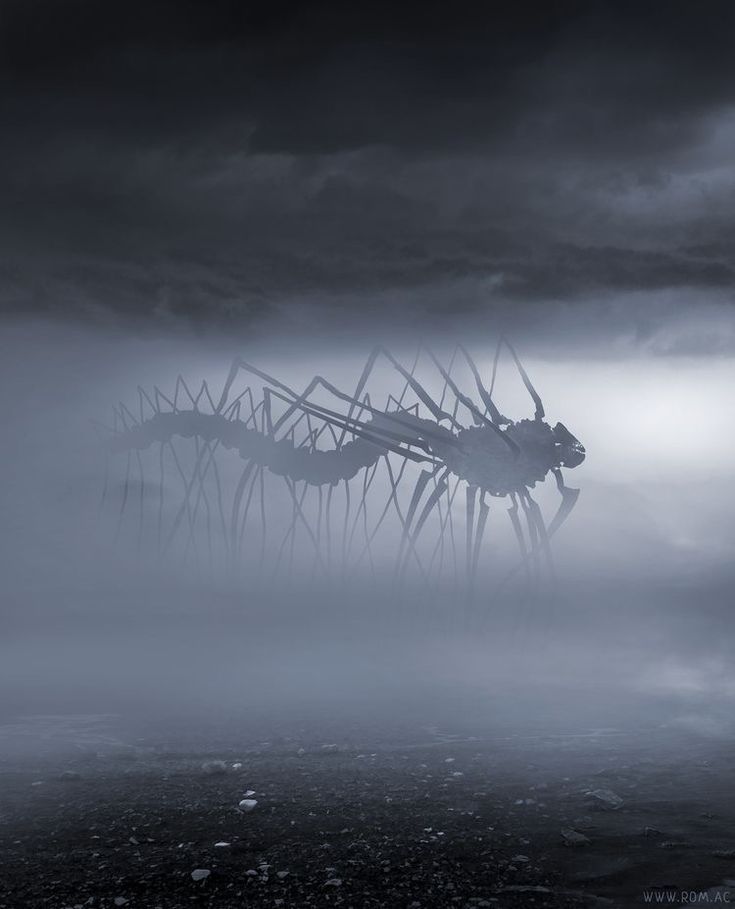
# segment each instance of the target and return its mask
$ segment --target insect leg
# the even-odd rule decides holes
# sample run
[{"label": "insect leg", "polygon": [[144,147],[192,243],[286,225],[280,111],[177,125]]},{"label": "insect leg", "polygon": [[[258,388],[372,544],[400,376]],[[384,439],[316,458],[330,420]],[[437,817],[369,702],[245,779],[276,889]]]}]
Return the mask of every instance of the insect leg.
[{"label": "insect leg", "polygon": [[157,549],[159,558],[161,554],[163,524],[164,498],[165,486],[164,482],[165,472],[165,443],[161,442],[159,449],[159,494],[158,509],[157,532]]},{"label": "insect leg", "polygon": [[520,520],[518,514],[518,501],[515,493],[510,493],[511,505],[507,512],[510,518],[519,547],[522,563],[528,574],[528,552],[523,534]]},{"label": "insect leg", "polygon": [[347,558],[347,529],[349,524],[349,520],[351,507],[351,501],[349,481],[344,478],[345,500],[345,511],[342,535],[342,553],[341,576],[344,580],[346,576]]},{"label": "insect leg", "polygon": [[516,457],[520,454],[520,449],[516,442],[500,429],[500,428],[494,421],[483,414],[470,398],[463,394],[451,378],[449,374],[442,366],[435,356],[429,351],[429,355],[456,397],[471,413],[475,424],[483,424],[494,430],[500,437],[503,441],[513,452]]},{"label": "insect leg", "polygon": [[503,416],[494,403],[490,392],[485,387],[482,381],[477,367],[474,361],[466,349],[463,345],[459,345],[458,349],[464,357],[473,375],[478,391],[482,400],[494,423],[498,425],[504,425],[509,423],[510,421],[507,417]]},{"label": "insect leg", "polygon": [[136,450],[137,461],[139,476],[139,522],[138,531],[137,550],[139,554],[142,544],[144,521],[144,493],[145,489],[144,480],[144,472],[142,459],[140,451]]},{"label": "insect leg", "polygon": [[348,559],[351,552],[356,531],[360,522],[360,516],[363,518],[362,524],[364,528],[366,544],[371,567],[374,573],[374,568],[372,555],[371,542],[367,532],[367,496],[376,474],[379,464],[379,460],[371,467],[364,468],[362,490],[360,501],[352,526],[349,536],[348,551]]},{"label": "insect leg", "polygon": [[244,506],[240,523],[239,534],[236,530],[236,544],[233,553],[233,562],[239,555],[243,553],[243,546],[248,516],[252,500],[253,500],[256,486],[262,468],[256,464],[253,464],[254,469],[251,474],[248,493]]},{"label": "insect leg", "polygon": [[539,395],[519,359],[514,348],[506,338],[501,338],[496,353],[493,372],[493,384],[496,371],[500,348],[502,344],[505,344],[513,359],[524,384],[535,405],[535,419],[540,420],[544,418],[545,414],[543,404]]},{"label": "insect leg", "polygon": [[517,494],[521,504],[526,521],[526,527],[528,530],[528,537],[530,544],[529,561],[534,577],[538,579],[539,567],[538,561],[539,545],[539,541],[538,530],[526,497],[526,490],[523,489]]},{"label": "insect leg", "polygon": [[262,466],[259,470],[259,493],[261,524],[261,546],[259,564],[259,577],[262,577],[263,567],[265,564],[267,529],[265,499],[265,472]]},{"label": "insect leg", "polygon": [[396,561],[395,572],[396,578],[400,577],[404,554],[407,544],[410,550],[415,554],[415,549],[410,532],[411,527],[419,502],[429,480],[434,476],[434,472],[422,470],[415,485],[406,515],[402,536]]},{"label": "insect leg", "polygon": [[489,507],[485,501],[485,493],[483,489],[480,496],[480,505],[477,524],[472,561],[471,578],[472,591],[473,593],[479,558],[481,544],[484,534],[489,511]]},{"label": "insect leg", "polygon": [[540,543],[540,547],[543,551],[548,565],[549,573],[553,579],[555,573],[548,532],[540,508],[528,491],[526,491],[526,497],[530,516],[535,524]]},{"label": "insect leg", "polygon": [[189,525],[189,542],[194,541],[194,546],[196,550],[196,542],[194,539],[194,520],[192,515],[191,498],[191,494],[196,478],[196,474],[189,480],[184,472],[172,441],[169,440],[168,445],[178,472],[184,485],[184,500],[177,513],[164,545],[164,553],[168,552],[185,512],[187,516]]},{"label": "insect leg", "polygon": [[[450,471],[445,471],[428,498],[417,521],[415,526],[410,535],[410,540],[409,545],[414,549],[419,535],[425,523],[434,507],[437,506],[447,487],[446,477]],[[408,555],[406,554],[401,572],[405,571],[408,560]]]},{"label": "insect leg", "polygon": [[131,453],[129,450],[127,456],[126,471],[121,502],[115,535],[115,543],[119,538],[123,519],[123,515],[126,505],[128,496],[130,475]]},{"label": "insect leg", "polygon": [[216,458],[213,458],[212,463],[215,482],[216,498],[218,512],[222,530],[222,537],[224,541],[227,558],[229,555],[229,539],[227,531],[227,524],[224,511],[224,507],[222,491],[222,486],[219,469]]},{"label": "insect leg", "polygon": [[466,572],[468,587],[470,582],[471,575],[473,544],[475,504],[479,487],[472,485],[468,485],[466,489]]},{"label": "insect leg", "polygon": [[391,493],[373,529],[370,533],[368,540],[357,561],[356,568],[361,562],[368,550],[368,545],[372,543],[388,513],[391,504],[394,504],[402,528],[405,528],[405,520],[399,505],[397,495],[397,490],[409,460],[404,459],[398,472],[397,476],[394,476],[390,463],[389,457],[385,453],[384,458],[389,476],[389,482],[391,486]]},{"label": "insect leg", "polygon": [[548,528],[548,536],[552,537],[567,518],[576,504],[580,493],[579,489],[568,487],[565,485],[561,469],[553,467],[553,471],[558,489],[562,497],[562,501],[557,511]]},{"label": "insect leg", "polygon": [[446,509],[440,523],[440,532],[432,554],[429,567],[429,572],[433,567],[438,553],[439,557],[438,573],[441,574],[444,556],[444,547],[447,528],[449,528],[449,535],[454,552],[455,570],[456,572],[456,548],[454,544],[454,537],[452,517],[452,506],[461,481],[457,479],[453,490],[446,489],[447,498]]},{"label": "insect leg", "polygon": [[236,557],[239,540],[237,527],[240,514],[240,506],[249,480],[252,475],[255,468],[255,461],[248,461],[240,476],[237,486],[232,504],[232,512],[230,516],[230,544],[232,551],[233,562]]}]

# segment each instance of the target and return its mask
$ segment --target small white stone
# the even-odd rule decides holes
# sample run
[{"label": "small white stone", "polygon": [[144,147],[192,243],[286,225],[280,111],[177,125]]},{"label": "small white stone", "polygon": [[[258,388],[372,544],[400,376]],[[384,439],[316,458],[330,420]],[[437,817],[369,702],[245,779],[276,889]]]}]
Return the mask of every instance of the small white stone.
[{"label": "small white stone", "polygon": [[247,813],[253,810],[258,804],[257,800],[250,798],[245,798],[240,801],[238,805],[241,812]]},{"label": "small white stone", "polygon": [[191,872],[191,877],[193,881],[197,882],[198,881],[205,880],[211,875],[211,871],[207,869],[196,869]]}]

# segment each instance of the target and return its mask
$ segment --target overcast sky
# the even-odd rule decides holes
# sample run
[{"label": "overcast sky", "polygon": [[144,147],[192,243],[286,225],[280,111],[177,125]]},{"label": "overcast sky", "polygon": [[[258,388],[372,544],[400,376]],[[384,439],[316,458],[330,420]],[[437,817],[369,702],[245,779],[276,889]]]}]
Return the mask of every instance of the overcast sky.
[{"label": "overcast sky", "polygon": [[41,314],[144,332],[242,328],[315,333],[493,327],[646,346],[657,352],[731,352],[735,347],[732,312],[735,239],[735,4],[728,2],[548,2],[541,4],[258,3],[178,0],[4,0],[0,9],[0,307],[15,315]]}]

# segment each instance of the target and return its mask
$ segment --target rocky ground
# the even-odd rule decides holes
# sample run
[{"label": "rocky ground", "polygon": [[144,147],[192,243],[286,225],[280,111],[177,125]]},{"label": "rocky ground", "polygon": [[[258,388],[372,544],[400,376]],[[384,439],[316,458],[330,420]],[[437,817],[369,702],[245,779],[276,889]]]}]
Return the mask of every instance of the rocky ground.
[{"label": "rocky ground", "polygon": [[[85,907],[143,909],[190,907],[427,907],[535,907],[634,906],[648,903],[735,903],[735,748],[725,741],[700,738],[681,730],[623,731],[612,729],[543,733],[510,731],[478,737],[425,729],[420,740],[400,732],[325,727],[325,737],[278,735],[270,740],[222,743],[215,751],[195,738],[172,749],[163,734],[122,738],[112,732],[113,718],[43,718],[5,725],[5,743],[24,738],[23,749],[4,747],[0,773],[0,909]],[[246,797],[258,804],[237,807]]]}]

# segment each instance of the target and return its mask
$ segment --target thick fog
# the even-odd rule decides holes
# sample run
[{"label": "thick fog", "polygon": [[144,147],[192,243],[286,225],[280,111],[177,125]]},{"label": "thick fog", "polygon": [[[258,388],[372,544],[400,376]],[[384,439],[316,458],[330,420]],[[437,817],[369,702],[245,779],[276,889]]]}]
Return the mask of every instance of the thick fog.
[{"label": "thick fog", "polygon": [[[3,603],[2,680],[4,710],[9,714],[102,711],[144,716],[256,715],[262,720],[296,712],[303,721],[341,711],[450,721],[472,702],[473,722],[521,721],[635,718],[640,710],[665,701],[664,719],[686,722],[705,705],[703,724],[721,731],[735,679],[730,662],[733,523],[731,501],[735,440],[729,396],[735,377],[733,358],[635,348],[577,350],[573,357],[556,341],[521,337],[517,346],[552,424],[561,420],[587,449],[584,464],[565,472],[567,485],[582,490],[577,505],[552,542],[556,574],[531,585],[518,571],[504,588],[499,583],[519,561],[505,500],[492,498],[469,623],[461,584],[425,583],[410,569],[397,586],[393,575],[396,540],[387,528],[376,536],[371,572],[365,562],[336,581],[314,568],[314,549],[304,531],[294,536],[292,562],[254,576],[253,546],[260,552],[257,524],[249,530],[240,565],[195,557],[192,548],[158,552],[154,523],[159,482],[154,459],[142,482],[133,464],[128,503],[121,514],[126,456],[108,457],[95,423],[111,424],[112,406],[122,401],[135,411],[138,386],[171,394],[179,373],[193,389],[206,379],[215,397],[222,388],[234,353],[298,390],[317,372],[341,388],[353,388],[370,346],[186,336],[150,337],[21,321],[4,329],[2,359],[4,512],[2,550]],[[503,359],[494,396],[513,420],[532,416],[533,405],[510,361]],[[484,374],[491,371],[495,338],[427,338],[439,357],[450,355],[454,340],[467,341]],[[265,495],[271,524],[291,517],[289,493],[271,477]],[[548,520],[559,502],[552,477],[533,491]],[[165,480],[174,514],[180,482],[172,463]],[[239,475],[236,452],[221,465],[222,486]],[[409,364],[416,348],[400,337],[391,350]],[[396,375],[383,369],[374,388],[395,393]],[[274,535],[254,561],[270,561],[283,537]],[[377,478],[367,500],[384,502],[386,490]],[[463,492],[452,507],[462,537]]]}]

